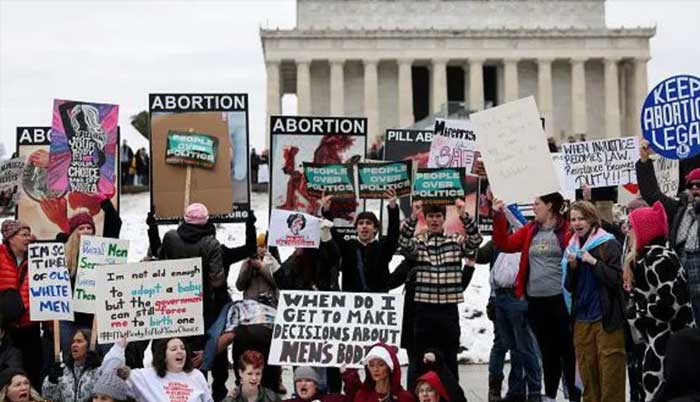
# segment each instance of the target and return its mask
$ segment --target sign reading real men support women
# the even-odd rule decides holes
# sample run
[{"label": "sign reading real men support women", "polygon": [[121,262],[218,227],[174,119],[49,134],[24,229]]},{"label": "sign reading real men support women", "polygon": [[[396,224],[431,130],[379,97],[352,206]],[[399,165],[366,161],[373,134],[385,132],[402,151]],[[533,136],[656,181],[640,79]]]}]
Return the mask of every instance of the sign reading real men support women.
[{"label": "sign reading real men support women", "polygon": [[396,346],[400,345],[403,307],[403,299],[400,295],[376,293],[355,293],[304,291],[281,291],[268,360],[268,364],[322,367],[338,367],[344,365],[349,368],[362,368],[362,360],[368,350],[379,341]]},{"label": "sign reading real men support women", "polygon": [[635,168],[635,163],[639,158],[638,141],[636,137],[625,137],[574,143],[562,144],[562,150],[564,165],[565,180],[567,189],[579,189],[586,185],[592,188],[622,185],[637,182]]},{"label": "sign reading real men support women", "polygon": [[30,309],[30,316],[33,321],[60,320],[73,321],[73,314],[72,297],[70,277],[66,265],[63,243],[52,242],[50,243],[34,243],[29,245],[28,252],[28,262]]},{"label": "sign reading real men support women", "polygon": [[456,199],[465,197],[465,185],[464,181],[465,173],[465,168],[422,168],[417,171],[413,185],[413,189],[412,200],[419,200],[435,204],[453,204]]},{"label": "sign reading real men support women", "polygon": [[395,191],[397,198],[411,193],[411,186],[412,161],[402,161],[383,163],[358,163],[358,179],[359,197],[362,199],[382,199],[386,198],[385,193],[390,190]]},{"label": "sign reading real men support women", "polygon": [[324,164],[307,162],[303,162],[303,168],[307,191],[311,196],[319,198],[325,193],[325,195],[331,195],[338,198],[355,198],[354,175],[354,167],[350,164]]},{"label": "sign reading real men support women", "polygon": [[123,337],[133,340],[141,340],[202,335],[204,331],[202,299],[202,267],[201,258],[191,258],[174,260],[101,266],[97,271],[98,284],[97,297],[98,307],[96,313],[99,343],[111,343]]},{"label": "sign reading real men support women", "polygon": [[101,269],[96,266],[111,264],[126,264],[127,260],[129,241],[124,240],[91,236],[81,236],[80,241],[78,257],[78,264],[75,285],[75,290],[73,298],[75,311],[94,314],[97,307],[96,295],[97,281],[96,269]]},{"label": "sign reading real men support women", "polygon": [[644,138],[648,140],[652,148],[658,153],[667,159],[688,159],[700,154],[700,78],[688,75],[679,75],[667,79],[658,84],[648,95],[642,107],[641,114],[641,127]]},{"label": "sign reading real men support women", "polygon": [[218,147],[218,138],[199,133],[194,133],[173,131],[169,131],[167,138],[167,145],[165,155],[165,160],[168,164],[196,166],[211,169],[216,163],[216,158]]}]

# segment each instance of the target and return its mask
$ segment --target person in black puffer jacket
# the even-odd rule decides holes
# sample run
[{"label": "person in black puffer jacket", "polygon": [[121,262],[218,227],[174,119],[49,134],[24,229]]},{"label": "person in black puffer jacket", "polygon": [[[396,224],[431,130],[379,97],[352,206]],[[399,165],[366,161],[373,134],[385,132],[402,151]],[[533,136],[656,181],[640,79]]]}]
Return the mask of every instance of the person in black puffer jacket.
[{"label": "person in black puffer jacket", "polygon": [[680,331],[671,337],[667,345],[664,372],[664,376],[665,382],[657,396],[654,402],[700,402],[700,383],[698,380],[698,374],[700,371],[700,329],[694,328]]}]

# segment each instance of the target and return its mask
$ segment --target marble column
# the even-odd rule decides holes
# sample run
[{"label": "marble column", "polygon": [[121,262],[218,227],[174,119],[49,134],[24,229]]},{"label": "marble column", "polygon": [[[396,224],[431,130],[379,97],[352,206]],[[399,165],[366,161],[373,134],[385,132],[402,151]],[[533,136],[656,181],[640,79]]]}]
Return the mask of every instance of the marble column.
[{"label": "marble column", "polygon": [[619,138],[621,134],[620,104],[619,97],[618,65],[619,59],[613,58],[606,58],[604,61],[605,68],[604,77],[605,99],[605,131],[606,138]]},{"label": "marble column", "polygon": [[572,58],[571,63],[572,72],[571,73],[572,79],[571,83],[572,123],[571,135],[587,134],[587,115],[586,96],[585,65],[586,59],[582,58]]},{"label": "marble column", "polygon": [[518,70],[518,59],[504,59],[504,92],[505,102],[513,101],[518,99],[519,93]]},{"label": "marble column", "polygon": [[432,80],[431,84],[432,88],[432,93],[431,112],[436,113],[440,111],[443,104],[447,103],[447,78],[446,73],[447,59],[432,59]]},{"label": "marble column", "polygon": [[344,60],[340,59],[329,60],[330,66],[330,112],[331,116],[345,116],[344,103]]},{"label": "marble column", "polygon": [[364,66],[364,106],[365,116],[368,120],[368,146],[371,146],[375,139],[380,134],[378,129],[379,119],[378,83],[378,75],[377,68],[378,60],[370,59],[363,60]]},{"label": "marble column", "polygon": [[641,135],[641,117],[640,115],[642,106],[648,93],[647,63],[650,58],[639,58],[633,60],[633,79],[632,86],[633,98],[633,103],[632,107],[634,111],[632,125],[632,131],[626,135]]},{"label": "marble column", "polygon": [[412,75],[412,64],[413,60],[407,59],[397,59],[398,67],[398,105],[399,127],[404,128],[410,126],[415,122],[413,110],[413,98]]},{"label": "marble column", "polygon": [[311,104],[311,93],[310,70],[310,60],[296,60],[297,76],[296,75],[297,83],[296,93],[297,97],[297,115],[302,116],[312,115]]},{"label": "marble column", "polygon": [[548,137],[553,136],[554,134],[553,107],[553,95],[552,72],[552,59],[538,59],[538,105],[541,116],[545,118],[545,130]]},{"label": "marble column", "polygon": [[483,67],[484,59],[469,59],[469,100],[468,109],[475,111],[482,110],[484,107],[484,97],[483,74]]},{"label": "marble column", "polygon": [[265,139],[267,148],[269,149],[269,135],[266,134],[270,132],[270,116],[281,114],[281,92],[280,69],[280,61],[267,61],[266,64],[267,86],[266,131]]}]

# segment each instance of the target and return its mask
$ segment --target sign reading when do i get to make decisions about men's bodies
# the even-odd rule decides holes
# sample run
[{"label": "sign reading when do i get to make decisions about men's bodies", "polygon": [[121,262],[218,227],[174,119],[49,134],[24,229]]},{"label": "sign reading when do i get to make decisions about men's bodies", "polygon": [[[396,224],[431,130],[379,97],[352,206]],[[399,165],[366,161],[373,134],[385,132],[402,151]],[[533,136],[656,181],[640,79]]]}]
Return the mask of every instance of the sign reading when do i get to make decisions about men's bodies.
[{"label": "sign reading when do i get to make decisions about men's bodies", "polygon": [[403,299],[402,295],[375,293],[358,293],[303,291],[281,291],[273,332],[273,337],[268,360],[268,364],[322,367],[337,367],[345,365],[350,368],[362,368],[362,360],[369,349],[379,341],[396,346],[400,345],[403,308]]}]

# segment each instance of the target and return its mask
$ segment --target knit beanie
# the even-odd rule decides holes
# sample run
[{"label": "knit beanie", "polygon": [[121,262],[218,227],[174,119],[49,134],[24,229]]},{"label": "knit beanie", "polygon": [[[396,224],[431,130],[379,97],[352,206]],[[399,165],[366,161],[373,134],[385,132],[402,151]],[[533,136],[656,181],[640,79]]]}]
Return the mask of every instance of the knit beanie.
[{"label": "knit beanie", "polygon": [[95,225],[94,221],[92,217],[89,213],[85,212],[80,212],[70,218],[69,222],[70,234],[81,225],[85,224],[89,224],[92,228],[95,233]]},{"label": "knit beanie", "polygon": [[184,217],[184,221],[189,224],[196,225],[204,225],[208,222],[209,216],[208,210],[206,206],[200,203],[193,203],[188,206],[185,211]]},{"label": "knit beanie", "polygon": [[689,183],[695,181],[700,181],[700,168],[695,168],[688,173],[685,178],[686,183]]},{"label": "knit beanie", "polygon": [[266,247],[266,234],[262,233],[260,234],[258,234],[256,238],[256,243],[257,247],[261,248]]},{"label": "knit beanie", "polygon": [[0,231],[4,240],[8,240],[21,230],[24,229],[29,229],[29,226],[25,223],[19,220],[13,220],[10,219],[3,221],[1,226]]},{"label": "knit beanie", "polygon": [[668,237],[668,227],[667,216],[662,204],[657,200],[652,207],[640,208],[633,211],[628,217],[636,238],[636,249],[640,250],[654,239],[660,237]]},{"label": "knit beanie", "polygon": [[93,395],[98,394],[108,396],[117,401],[126,401],[128,397],[128,385],[124,380],[117,376],[116,372],[112,371],[107,371],[100,376],[96,381],[93,388]]},{"label": "knit beanie", "polygon": [[437,373],[433,371],[429,371],[424,374],[417,379],[416,384],[416,394],[418,393],[417,390],[421,383],[425,382],[429,384],[432,388],[436,390],[439,396],[446,401],[450,402],[450,397],[442,383]]},{"label": "knit beanie", "polygon": [[302,380],[302,379],[306,380],[310,380],[314,382],[318,385],[320,381],[318,374],[314,368],[306,366],[299,366],[294,371],[294,381]]},{"label": "knit beanie", "polygon": [[393,373],[394,365],[393,360],[388,350],[384,347],[377,345],[375,345],[367,354],[364,359],[364,364],[367,365],[369,361],[376,358],[383,360]]}]

